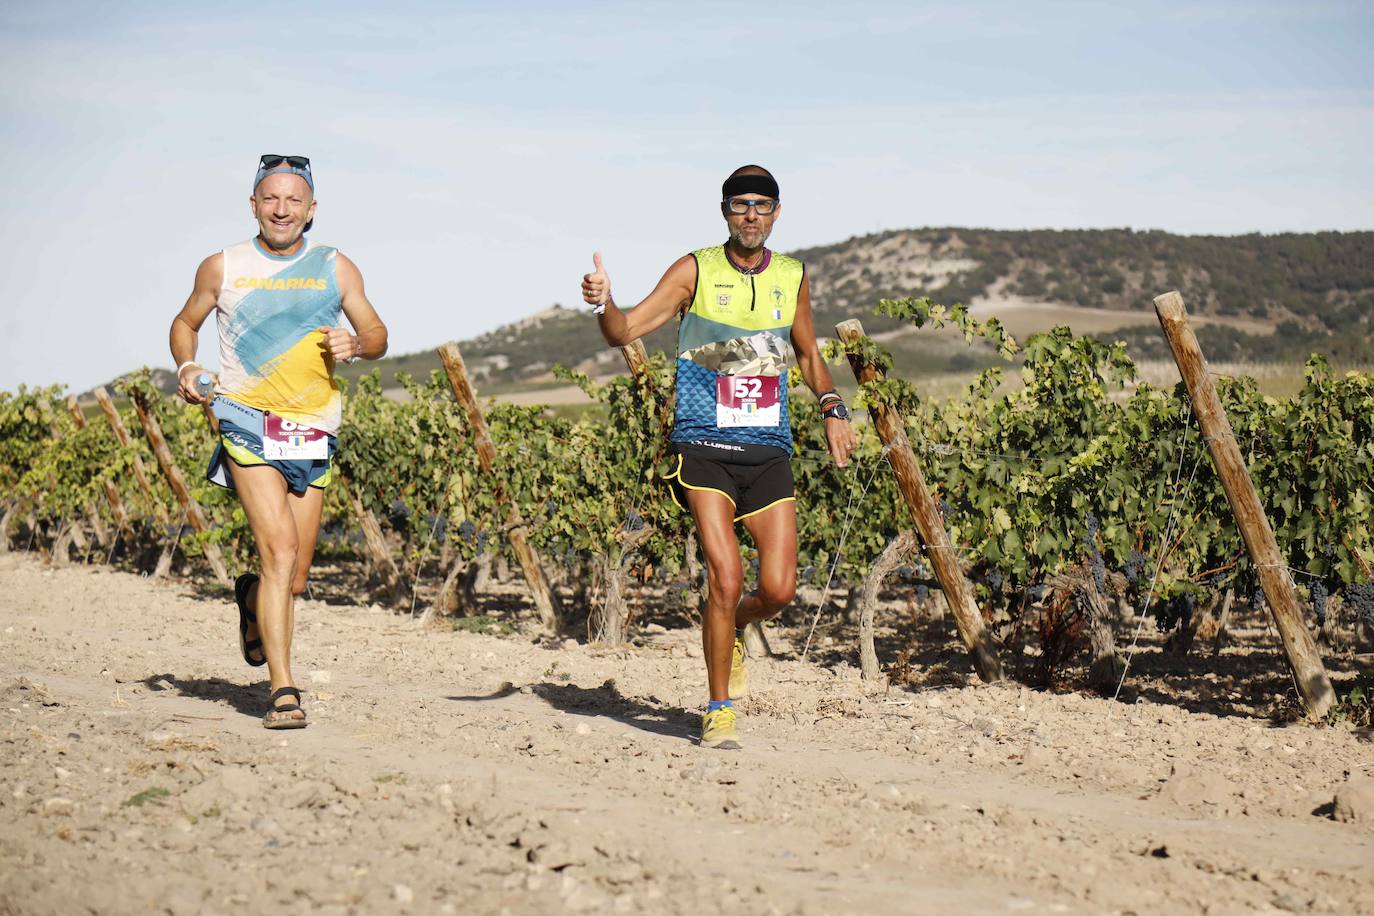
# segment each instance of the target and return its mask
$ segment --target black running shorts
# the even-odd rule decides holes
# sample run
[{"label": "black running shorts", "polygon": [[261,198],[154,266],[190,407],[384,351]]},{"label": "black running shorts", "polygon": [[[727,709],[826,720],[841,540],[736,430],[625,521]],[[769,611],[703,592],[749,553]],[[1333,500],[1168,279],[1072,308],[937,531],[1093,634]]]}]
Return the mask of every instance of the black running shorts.
[{"label": "black running shorts", "polygon": [[684,509],[688,507],[686,490],[703,490],[717,492],[726,497],[734,507],[734,519],[738,521],[751,517],[782,503],[794,501],[794,484],[789,455],[783,450],[767,446],[723,447],[708,443],[688,444],[677,444],[676,464],[667,476],[675,502]]}]

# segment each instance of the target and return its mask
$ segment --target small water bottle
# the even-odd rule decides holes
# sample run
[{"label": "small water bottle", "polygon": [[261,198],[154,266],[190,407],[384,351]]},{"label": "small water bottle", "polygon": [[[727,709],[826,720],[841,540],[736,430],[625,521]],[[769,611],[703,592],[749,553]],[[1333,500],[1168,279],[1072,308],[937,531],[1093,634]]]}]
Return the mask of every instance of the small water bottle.
[{"label": "small water bottle", "polygon": [[195,389],[202,399],[209,397],[213,389],[213,380],[210,374],[203,372],[197,376],[195,383]]}]

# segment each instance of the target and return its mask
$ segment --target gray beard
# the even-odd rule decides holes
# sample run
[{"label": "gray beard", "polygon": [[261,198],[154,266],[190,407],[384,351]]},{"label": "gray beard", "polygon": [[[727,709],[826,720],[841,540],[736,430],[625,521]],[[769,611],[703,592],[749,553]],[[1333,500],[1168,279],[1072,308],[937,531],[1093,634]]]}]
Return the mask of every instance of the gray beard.
[{"label": "gray beard", "polygon": [[763,231],[760,239],[757,245],[750,246],[742,240],[739,230],[732,226],[729,233],[731,241],[740,248],[747,251],[757,251],[763,248],[771,233],[771,227]]}]

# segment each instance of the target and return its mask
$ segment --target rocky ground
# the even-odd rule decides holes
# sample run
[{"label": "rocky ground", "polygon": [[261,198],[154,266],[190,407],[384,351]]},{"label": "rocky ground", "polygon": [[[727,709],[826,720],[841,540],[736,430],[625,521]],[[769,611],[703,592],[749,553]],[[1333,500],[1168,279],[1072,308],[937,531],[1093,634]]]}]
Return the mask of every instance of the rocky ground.
[{"label": "rocky ground", "polygon": [[185,583],[160,583],[103,568],[46,569],[34,556],[0,556],[0,914],[465,913],[1228,913],[1374,911],[1374,735],[1355,727],[1287,724],[1242,709],[1268,702],[1212,681],[1217,702],[1174,702],[1146,661],[1129,703],[943,678],[945,686],[898,690],[863,683],[842,650],[802,663],[786,630],[771,634],[783,658],[752,663],[753,691],[742,703],[743,752],[701,751],[694,744],[704,680],[696,633],[650,626],[639,645],[617,650],[429,627],[382,609],[310,600],[299,605],[295,663],[311,725],[301,732],[263,730],[266,679],[239,660],[232,606]]}]

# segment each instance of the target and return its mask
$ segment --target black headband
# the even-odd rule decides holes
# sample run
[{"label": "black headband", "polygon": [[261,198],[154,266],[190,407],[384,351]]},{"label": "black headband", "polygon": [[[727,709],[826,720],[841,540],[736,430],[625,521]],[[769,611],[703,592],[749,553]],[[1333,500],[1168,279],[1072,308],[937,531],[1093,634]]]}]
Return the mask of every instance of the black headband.
[{"label": "black headband", "polygon": [[722,198],[727,200],[732,197],[751,193],[760,194],[773,199],[780,199],[778,184],[772,176],[764,174],[746,174],[733,176],[727,179],[722,186]]}]

